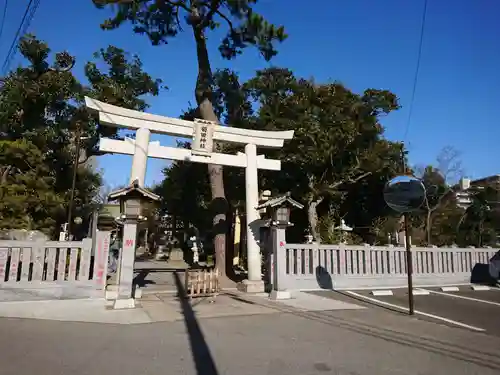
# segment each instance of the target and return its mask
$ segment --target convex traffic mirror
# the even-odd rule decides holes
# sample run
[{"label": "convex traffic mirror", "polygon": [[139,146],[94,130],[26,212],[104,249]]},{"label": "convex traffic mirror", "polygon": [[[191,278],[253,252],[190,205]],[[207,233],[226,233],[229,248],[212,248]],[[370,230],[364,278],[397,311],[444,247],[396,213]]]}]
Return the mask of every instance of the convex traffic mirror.
[{"label": "convex traffic mirror", "polygon": [[404,176],[398,176],[389,181],[384,188],[384,199],[388,206],[394,210],[401,213],[415,211],[419,209],[424,202],[426,194],[426,190],[421,180],[413,176],[402,175]]}]

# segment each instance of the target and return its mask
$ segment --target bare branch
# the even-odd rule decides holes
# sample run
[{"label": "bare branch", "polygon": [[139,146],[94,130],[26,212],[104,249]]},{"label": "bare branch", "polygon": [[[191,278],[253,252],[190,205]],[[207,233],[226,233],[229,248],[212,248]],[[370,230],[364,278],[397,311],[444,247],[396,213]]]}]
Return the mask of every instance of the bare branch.
[{"label": "bare branch", "polygon": [[344,179],[329,186],[330,189],[333,189],[338,187],[344,184],[350,184],[355,183],[364,178],[370,175],[373,172],[366,172],[359,175],[357,177],[353,178]]},{"label": "bare branch", "polygon": [[6,166],[5,169],[2,174],[1,178],[0,183],[5,184],[7,181],[7,177],[10,172],[12,168],[12,166],[10,165],[8,166]]},{"label": "bare branch", "polygon": [[209,9],[204,18],[203,24],[199,25],[203,28],[208,26],[213,19],[214,14],[219,14],[220,16],[220,13],[218,9],[219,8],[221,4],[221,0],[210,0],[209,4],[208,1],[203,3],[208,9],[209,7]]},{"label": "bare branch", "polygon": [[233,24],[232,22],[228,17],[218,10],[216,10],[215,13],[225,20],[227,23],[232,33],[234,30]]},{"label": "bare branch", "polygon": [[192,11],[191,10],[186,4],[185,1],[181,1],[163,0],[167,3],[173,6],[182,8],[188,12]]},{"label": "bare branch", "polygon": [[436,158],[438,169],[447,183],[451,184],[463,176],[464,172],[461,159],[460,159],[461,153],[457,150],[450,146],[446,146],[448,147],[443,148]]},{"label": "bare branch", "polygon": [[[453,193],[454,191],[450,186],[438,199],[434,206],[432,208],[427,202],[427,207],[428,211],[432,213],[433,212],[440,207],[444,200],[450,196],[450,193]],[[428,201],[426,196],[426,199],[424,200]]]}]

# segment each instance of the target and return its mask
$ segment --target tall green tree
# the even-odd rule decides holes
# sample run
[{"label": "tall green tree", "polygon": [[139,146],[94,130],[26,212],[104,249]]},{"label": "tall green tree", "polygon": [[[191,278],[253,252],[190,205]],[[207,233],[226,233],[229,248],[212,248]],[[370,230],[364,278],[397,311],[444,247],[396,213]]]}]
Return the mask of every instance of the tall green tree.
[{"label": "tall green tree", "polygon": [[[198,64],[198,72],[195,89],[195,96],[201,118],[218,123],[218,118],[214,108],[212,67],[210,62],[207,41],[209,32],[224,26],[227,30],[227,35],[220,41],[219,50],[222,57],[229,60],[241,54],[246,47],[255,46],[266,60],[270,60],[277,53],[274,44],[287,38],[283,27],[277,27],[269,23],[252,9],[258,0],[93,0],[94,4],[101,8],[112,6],[115,15],[100,26],[106,30],[116,29],[125,23],[130,22],[135,33],[146,35],[153,45],[167,44],[170,38],[177,36],[185,27],[193,33],[196,48]],[[221,166],[209,165],[208,169],[213,205],[215,238],[216,264],[221,273],[225,273],[225,237],[227,230],[226,214],[227,204],[223,180],[223,170]]]},{"label": "tall green tree", "polygon": [[[85,72],[90,85],[85,85],[78,81],[71,70],[74,58],[65,51],[54,54],[54,63],[50,63],[51,51],[48,45],[31,34],[20,39],[19,51],[28,63],[11,71],[2,81],[0,89],[0,140],[4,151],[0,163],[0,186],[4,204],[0,218],[0,227],[42,229],[49,234],[57,230],[57,224],[64,222],[71,190],[73,170],[77,159],[78,166],[75,190],[73,218],[78,215],[85,218],[93,208],[93,200],[97,197],[102,177],[85,162],[95,150],[100,134],[115,136],[117,131],[100,127],[95,118],[88,113],[82,100],[85,94],[102,100],[106,99],[134,109],[143,109],[146,104],[141,95],[158,93],[160,82],[153,79],[142,70],[141,62],[135,57],[131,60],[123,50],[111,46],[98,52],[95,61],[86,64]],[[75,155],[77,130],[88,136],[81,142],[86,155]],[[22,195],[28,191],[36,191],[29,198]]]},{"label": "tall green tree", "polygon": [[498,186],[492,182],[481,186],[473,186],[468,191],[471,199],[471,203],[461,215],[456,228],[458,235],[458,240],[461,245],[471,245],[479,247],[488,246],[494,246],[498,241],[497,235],[499,232],[500,214],[498,198],[499,194]]},{"label": "tall green tree", "polygon": [[318,84],[313,81],[297,78],[289,69],[271,68],[257,73],[256,77],[246,83],[245,87],[259,106],[254,121],[254,128],[274,130],[295,129],[294,138],[281,149],[273,154],[282,160],[282,170],[278,182],[271,177],[273,183],[269,185],[281,190],[290,189],[295,196],[299,197],[306,203],[309,224],[313,237],[319,241],[318,218],[320,206],[324,201],[328,206],[323,208],[323,212],[329,212],[333,208],[339,209],[349,187],[389,164],[399,163],[395,145],[382,139],[383,129],[378,118],[399,108],[397,97],[389,91],[368,89],[361,95],[354,93],[340,83]]},{"label": "tall green tree", "polygon": [[49,233],[54,229],[57,216],[63,208],[64,200],[53,190],[54,178],[49,171],[44,155],[32,142],[25,140],[0,140],[0,171],[1,175],[0,186],[0,229],[17,229],[38,230]]}]

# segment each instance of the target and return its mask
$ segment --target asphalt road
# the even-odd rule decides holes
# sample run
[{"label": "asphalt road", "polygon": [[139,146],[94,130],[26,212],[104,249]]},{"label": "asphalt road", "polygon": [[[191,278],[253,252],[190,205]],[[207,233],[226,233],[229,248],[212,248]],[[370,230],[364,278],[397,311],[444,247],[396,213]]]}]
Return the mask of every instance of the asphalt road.
[{"label": "asphalt road", "polygon": [[[429,291],[430,295],[414,295],[414,307],[417,312],[422,312],[427,315],[415,315],[420,319],[435,321],[452,326],[460,324],[477,328],[484,330],[486,334],[500,337],[500,290],[480,291],[472,291],[469,287],[461,286],[459,292],[443,292],[438,288],[424,288]],[[407,288],[401,289],[392,289],[394,296],[373,296],[370,291],[352,291],[342,292],[341,298],[337,292],[316,292],[333,298],[355,301],[364,305],[387,310],[394,310],[401,311],[401,309],[394,309],[393,305],[404,308],[408,308],[408,297]],[[433,319],[429,314],[438,317]]]},{"label": "asphalt road", "polygon": [[315,375],[326,374],[349,375],[415,375],[420,374],[491,375],[500,373],[500,339],[489,335],[450,327],[377,309],[347,310],[319,313],[293,312],[276,314],[205,319],[189,318],[185,322],[161,323],[128,326],[13,319],[0,319],[0,375],[31,375],[35,373],[58,375],[85,375],[89,374],[130,375],[182,374],[189,375]]}]

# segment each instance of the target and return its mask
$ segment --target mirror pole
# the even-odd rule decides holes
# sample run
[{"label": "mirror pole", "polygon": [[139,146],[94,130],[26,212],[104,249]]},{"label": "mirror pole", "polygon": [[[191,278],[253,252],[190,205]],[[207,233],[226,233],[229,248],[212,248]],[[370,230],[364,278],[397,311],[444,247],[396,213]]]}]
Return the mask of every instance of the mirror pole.
[{"label": "mirror pole", "polygon": [[404,224],[405,236],[406,252],[407,268],[408,286],[409,308],[409,315],[414,315],[414,305],[413,284],[412,276],[413,272],[413,267],[411,247],[411,242],[409,231],[409,226],[408,213],[404,213]]},{"label": "mirror pole", "polygon": [[[412,277],[413,273],[413,266],[411,248],[411,241],[409,231],[409,225],[408,214],[406,211],[404,214],[405,247],[406,245],[406,258],[408,285],[409,311],[409,315],[414,315],[414,306],[413,283]],[[404,144],[403,142],[401,145],[401,159],[403,170],[403,174],[406,175],[406,165]]]}]

